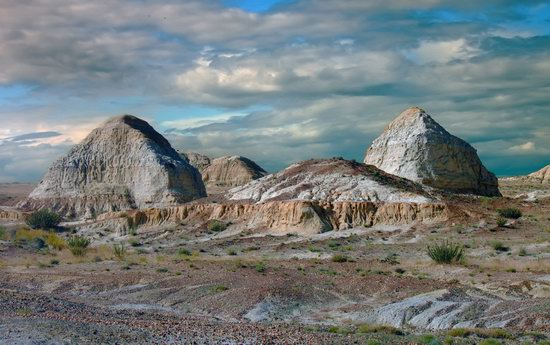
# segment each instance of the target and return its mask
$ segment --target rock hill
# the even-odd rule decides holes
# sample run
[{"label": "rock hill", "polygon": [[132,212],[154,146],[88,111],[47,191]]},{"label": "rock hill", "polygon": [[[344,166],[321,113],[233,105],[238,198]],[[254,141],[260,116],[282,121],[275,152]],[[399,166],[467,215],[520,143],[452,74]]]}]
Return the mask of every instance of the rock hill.
[{"label": "rock hill", "polygon": [[225,156],[213,159],[201,154],[192,152],[180,153],[183,159],[187,161],[201,171],[203,182],[209,187],[233,187],[243,185],[251,181],[267,175],[266,171],[253,161],[245,157],[239,156]]},{"label": "rock hill", "polygon": [[550,183],[550,165],[548,165],[543,168],[535,172],[528,175],[529,178],[531,179],[540,181],[542,183]]},{"label": "rock hill", "polygon": [[381,135],[374,141],[367,151],[364,162],[375,166],[389,173],[429,186],[457,193],[464,193],[491,196],[500,196],[497,178],[484,167],[478,156],[476,151],[470,144],[448,132],[423,110],[417,107],[412,107],[403,112],[387,126]]},{"label": "rock hill", "polygon": [[177,204],[206,196],[205,189],[198,170],[183,160],[164,137],[154,130],[147,122],[129,114],[111,119],[99,128],[95,129],[79,144],[73,147],[68,154],[55,162],[28,198],[18,205],[23,209],[50,208],[69,218],[92,217],[100,213],[134,208],[161,207]]},{"label": "rock hill", "polygon": [[339,158],[331,159],[314,159],[296,163],[279,172],[251,182],[244,186],[231,189],[226,197],[232,200],[250,200],[256,202],[261,202],[281,200],[307,200],[340,201],[398,202],[414,202],[425,203],[430,201],[431,197],[420,185],[399,177],[388,174],[375,167]]}]

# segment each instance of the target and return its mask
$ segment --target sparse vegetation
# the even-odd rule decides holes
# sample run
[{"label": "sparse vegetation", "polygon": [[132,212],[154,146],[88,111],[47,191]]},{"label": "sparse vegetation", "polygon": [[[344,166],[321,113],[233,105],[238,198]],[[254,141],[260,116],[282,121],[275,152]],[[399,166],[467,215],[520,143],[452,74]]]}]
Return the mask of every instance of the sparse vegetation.
[{"label": "sparse vegetation", "polygon": [[186,248],[180,248],[178,251],[178,255],[183,256],[191,256],[191,251]]},{"label": "sparse vegetation", "polygon": [[223,285],[217,285],[213,287],[209,290],[213,293],[219,293],[228,290],[229,288]]},{"label": "sparse vegetation", "polygon": [[47,209],[41,209],[30,214],[26,221],[26,224],[33,229],[51,229],[57,227],[61,221],[61,217],[57,214]]},{"label": "sparse vegetation", "polygon": [[1,226],[0,227],[0,240],[6,240],[7,238],[7,233],[5,228]]},{"label": "sparse vegetation", "polygon": [[360,333],[382,333],[398,335],[403,335],[402,331],[394,327],[387,325],[362,324],[357,328],[357,332]]},{"label": "sparse vegetation", "polygon": [[123,260],[126,254],[126,249],[123,243],[119,243],[121,244],[114,244],[113,246],[113,250],[115,255],[119,260]]},{"label": "sparse vegetation", "polygon": [[345,255],[339,254],[335,254],[337,255],[333,255],[331,259],[333,262],[344,263],[342,262],[347,262],[349,260],[347,256]]},{"label": "sparse vegetation", "polygon": [[490,242],[490,246],[496,251],[501,252],[505,252],[509,250],[509,247],[503,244],[503,242],[495,240],[494,240]]},{"label": "sparse vegetation", "polygon": [[228,249],[227,252],[227,254],[233,256],[237,255],[237,253],[235,249]]},{"label": "sparse vegetation", "polygon": [[265,272],[267,270],[267,266],[262,262],[260,262],[255,265],[255,270],[260,273]]},{"label": "sparse vegetation", "polygon": [[505,226],[507,222],[506,218],[502,217],[498,217],[496,221],[497,222],[497,226],[499,227],[503,227]]},{"label": "sparse vegetation", "polygon": [[89,239],[82,236],[75,235],[75,236],[70,237],[67,242],[69,249],[74,256],[82,256],[86,254],[87,249],[91,242]]},{"label": "sparse vegetation", "polygon": [[449,264],[463,260],[464,256],[464,249],[462,245],[453,243],[448,241],[445,241],[439,244],[435,244],[427,247],[427,253],[430,258],[437,263],[442,264]]},{"label": "sparse vegetation", "polygon": [[212,232],[220,232],[224,231],[227,227],[227,224],[219,220],[213,219],[211,220],[209,220],[207,224],[207,229]]},{"label": "sparse vegetation", "polygon": [[522,212],[518,208],[508,207],[506,208],[498,209],[497,212],[501,217],[512,219],[517,219],[521,217],[522,216]]}]

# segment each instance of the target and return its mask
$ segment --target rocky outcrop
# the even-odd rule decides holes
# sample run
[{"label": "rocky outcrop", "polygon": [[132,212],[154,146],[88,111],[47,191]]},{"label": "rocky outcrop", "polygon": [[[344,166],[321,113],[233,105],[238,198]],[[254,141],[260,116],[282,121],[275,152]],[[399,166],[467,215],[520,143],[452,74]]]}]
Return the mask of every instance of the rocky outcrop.
[{"label": "rocky outcrop", "polygon": [[195,167],[202,173],[203,170],[211,164],[211,159],[207,156],[199,153],[191,152],[178,152],[182,159],[183,159],[191,165]]},{"label": "rocky outcrop", "polygon": [[130,115],[125,115],[108,120],[102,127],[95,129],[79,144],[73,147],[68,154],[54,163],[39,184],[24,202],[19,203],[20,208],[27,210],[47,207],[69,218],[87,218],[105,212],[136,208],[163,207],[181,203],[206,196],[205,189],[198,170],[183,160],[164,137],[154,130],[147,122]]},{"label": "rocky outcrop", "polygon": [[528,175],[529,178],[533,180],[539,181],[542,183],[550,183],[550,165],[548,165],[543,168],[535,172]]},{"label": "rocky outcrop", "polygon": [[201,154],[192,152],[179,153],[182,158],[198,169],[201,173],[203,181],[207,187],[233,187],[243,185],[251,181],[267,175],[266,171],[253,161],[245,157],[239,156],[225,156],[213,159]]},{"label": "rocky outcrop", "polygon": [[328,202],[346,201],[363,202],[410,203],[427,203],[434,202],[434,198],[420,185],[402,178],[388,174],[375,167],[352,161],[336,158],[331,159],[319,159],[309,160],[297,163],[279,172],[251,182],[244,186],[231,189],[226,196],[232,200],[248,200],[254,202],[263,202],[281,200],[310,200]]},{"label": "rocky outcrop", "polygon": [[277,201],[262,203],[191,203],[174,207],[149,209],[107,214],[98,217],[98,221],[103,221],[112,224],[113,220],[123,216],[127,222],[127,226],[157,226],[171,224],[200,224],[212,219],[230,222],[241,229],[252,230],[256,232],[268,231],[278,233],[286,233],[295,232],[303,235],[320,233],[332,230],[339,230],[362,226],[371,226],[379,224],[409,224],[415,222],[445,220],[448,216],[448,209],[446,205],[439,203],[429,204],[403,203],[347,202],[326,202],[299,200],[291,201]]},{"label": "rocky outcrop", "polygon": [[373,165],[389,173],[429,186],[456,193],[463,193],[490,196],[500,196],[497,178],[483,166],[474,148],[463,140],[450,134],[422,109],[414,107],[406,110],[387,126],[382,134],[374,141],[367,151],[364,163]]}]

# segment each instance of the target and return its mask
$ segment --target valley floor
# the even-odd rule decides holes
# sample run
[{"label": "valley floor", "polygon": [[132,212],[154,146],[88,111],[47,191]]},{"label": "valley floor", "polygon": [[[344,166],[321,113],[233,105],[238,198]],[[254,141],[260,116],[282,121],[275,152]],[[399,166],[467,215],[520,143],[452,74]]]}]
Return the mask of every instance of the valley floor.
[{"label": "valley floor", "polygon": [[[103,234],[82,257],[75,257],[67,250],[35,249],[32,240],[17,239],[18,224],[4,224],[5,238],[0,244],[0,344],[13,344],[299,344],[550,344],[550,198],[542,198],[534,202],[510,198],[457,198],[451,202],[469,211],[469,216],[442,223],[360,228],[308,236],[243,233],[212,233],[205,228],[182,225],[168,228],[139,229],[132,235]],[[425,253],[426,245],[447,240],[463,244],[467,253],[464,262],[450,265],[437,265]],[[518,207],[525,215],[503,227],[496,226],[496,210],[504,206]],[[113,251],[113,243],[124,243],[126,252],[118,258]]]}]

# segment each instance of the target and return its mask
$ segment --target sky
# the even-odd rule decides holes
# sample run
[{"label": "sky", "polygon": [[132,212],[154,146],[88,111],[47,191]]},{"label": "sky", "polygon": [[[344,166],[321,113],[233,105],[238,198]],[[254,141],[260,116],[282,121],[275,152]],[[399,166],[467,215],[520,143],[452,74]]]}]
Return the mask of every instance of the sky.
[{"label": "sky", "polygon": [[71,0],[0,0],[0,182],[38,182],[50,164],[108,118],[122,114],[133,114],[149,121],[177,149],[203,153],[214,157],[229,154],[246,155],[272,173],[302,159],[340,156],[361,161],[368,146],[397,114],[411,106],[420,106],[449,131],[474,145],[487,168],[500,176],[527,174],[550,163],[550,5],[548,1],[480,0],[256,0],[113,0],[93,1]]}]

